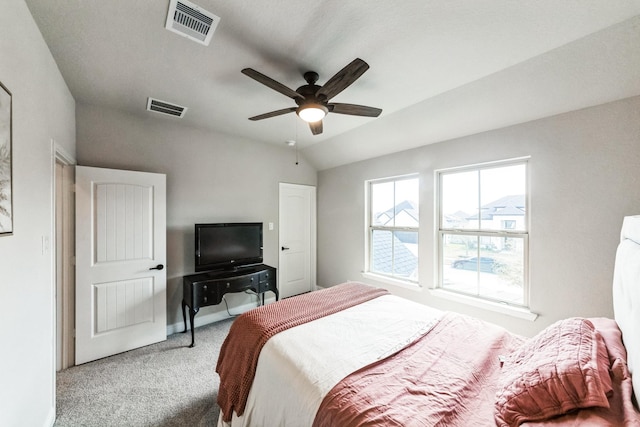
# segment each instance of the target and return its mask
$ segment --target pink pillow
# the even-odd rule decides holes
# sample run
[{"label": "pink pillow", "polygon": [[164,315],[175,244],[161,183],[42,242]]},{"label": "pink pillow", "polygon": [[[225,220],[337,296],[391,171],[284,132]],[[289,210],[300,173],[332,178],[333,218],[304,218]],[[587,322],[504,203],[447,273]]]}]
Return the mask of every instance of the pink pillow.
[{"label": "pink pillow", "polygon": [[528,341],[508,357],[502,368],[501,381],[496,397],[495,418],[499,426],[516,426],[526,421],[541,421],[579,408],[596,407],[610,408],[606,394],[611,392],[611,380],[609,376],[609,360],[603,340],[590,321],[582,318],[572,318],[556,322]]}]

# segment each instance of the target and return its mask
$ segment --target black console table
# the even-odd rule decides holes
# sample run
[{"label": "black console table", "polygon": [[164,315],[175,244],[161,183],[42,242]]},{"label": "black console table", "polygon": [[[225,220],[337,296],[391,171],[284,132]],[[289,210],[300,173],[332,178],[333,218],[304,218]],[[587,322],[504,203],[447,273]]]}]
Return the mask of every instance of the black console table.
[{"label": "black console table", "polygon": [[261,264],[245,267],[241,267],[235,270],[229,270],[213,271],[183,276],[183,291],[182,310],[185,327],[183,334],[187,332],[186,308],[188,305],[192,339],[190,347],[194,347],[194,318],[200,308],[221,303],[224,294],[250,290],[261,296],[264,305],[264,292],[272,291],[278,301],[279,297],[276,281],[276,268],[267,265]]}]

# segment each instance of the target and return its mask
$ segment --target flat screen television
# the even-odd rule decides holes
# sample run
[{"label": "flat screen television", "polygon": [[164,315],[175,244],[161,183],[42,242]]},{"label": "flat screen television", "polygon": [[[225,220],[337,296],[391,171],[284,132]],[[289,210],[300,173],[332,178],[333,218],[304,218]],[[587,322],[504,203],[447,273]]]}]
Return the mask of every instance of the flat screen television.
[{"label": "flat screen television", "polygon": [[253,264],[263,263],[263,223],[253,222],[255,223],[225,223],[195,224],[195,272],[212,270],[232,269]]}]

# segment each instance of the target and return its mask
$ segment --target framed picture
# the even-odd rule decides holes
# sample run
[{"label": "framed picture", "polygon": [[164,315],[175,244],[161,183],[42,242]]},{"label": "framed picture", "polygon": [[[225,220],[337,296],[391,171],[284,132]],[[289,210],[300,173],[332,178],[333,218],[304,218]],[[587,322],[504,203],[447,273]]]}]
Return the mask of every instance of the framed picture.
[{"label": "framed picture", "polygon": [[12,96],[8,89],[0,82],[0,236],[9,235],[13,234],[12,183]]}]

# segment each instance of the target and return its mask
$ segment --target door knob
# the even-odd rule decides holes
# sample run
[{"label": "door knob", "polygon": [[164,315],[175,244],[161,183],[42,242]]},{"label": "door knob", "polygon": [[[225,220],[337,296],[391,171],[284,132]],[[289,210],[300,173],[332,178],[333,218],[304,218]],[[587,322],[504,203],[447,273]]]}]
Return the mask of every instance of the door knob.
[{"label": "door knob", "polygon": [[153,267],[148,270],[162,270],[164,269],[164,265],[160,264],[159,264],[155,267]]},{"label": "door knob", "polygon": [[288,250],[291,248],[283,246],[281,248],[282,251]]}]

